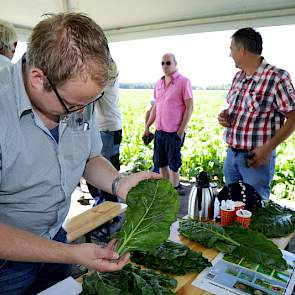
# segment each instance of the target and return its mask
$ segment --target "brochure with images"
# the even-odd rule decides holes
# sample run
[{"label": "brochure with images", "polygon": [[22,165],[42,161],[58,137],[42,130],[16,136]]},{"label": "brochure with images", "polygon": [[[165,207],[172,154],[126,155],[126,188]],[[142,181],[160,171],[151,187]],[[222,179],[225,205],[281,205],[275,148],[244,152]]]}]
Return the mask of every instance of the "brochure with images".
[{"label": "brochure with images", "polygon": [[241,295],[247,294],[260,295],[291,295],[295,284],[295,254],[282,250],[283,256],[288,265],[288,269],[282,272],[277,270],[264,267],[261,265],[247,261],[243,258],[237,258],[221,253],[212,261],[213,266],[202,271],[192,283],[195,286],[214,294],[223,295],[230,295],[234,294]]}]

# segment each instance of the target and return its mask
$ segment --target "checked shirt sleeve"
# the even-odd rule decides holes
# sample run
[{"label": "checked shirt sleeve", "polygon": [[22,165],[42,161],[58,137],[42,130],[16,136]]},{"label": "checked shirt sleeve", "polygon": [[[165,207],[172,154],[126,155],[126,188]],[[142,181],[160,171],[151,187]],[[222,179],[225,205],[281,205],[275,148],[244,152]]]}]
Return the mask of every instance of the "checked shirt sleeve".
[{"label": "checked shirt sleeve", "polygon": [[276,87],[275,101],[277,106],[278,111],[284,114],[285,114],[294,110],[295,110],[295,91],[289,76],[287,73],[286,75],[282,76]]}]

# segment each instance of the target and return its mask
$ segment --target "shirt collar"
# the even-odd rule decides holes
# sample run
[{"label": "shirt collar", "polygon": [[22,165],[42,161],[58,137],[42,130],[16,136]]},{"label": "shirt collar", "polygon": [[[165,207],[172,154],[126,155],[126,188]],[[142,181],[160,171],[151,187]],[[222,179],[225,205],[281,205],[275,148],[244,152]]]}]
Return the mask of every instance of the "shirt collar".
[{"label": "shirt collar", "polygon": [[252,77],[255,82],[258,82],[261,76],[268,64],[267,63],[264,57],[262,57],[262,60],[260,65],[256,73],[254,73],[254,75]]},{"label": "shirt collar", "polygon": [[[250,78],[254,80],[257,84],[259,81],[261,76],[268,64],[265,59],[264,57],[260,57],[262,58],[261,63],[257,70],[258,71],[254,73]],[[248,77],[246,75],[246,74],[243,70],[243,79]]]},{"label": "shirt collar", "polygon": [[29,98],[25,88],[22,72],[22,59],[20,59],[15,65],[13,65],[14,69],[13,70],[13,81],[16,91],[16,105],[19,118],[26,112],[26,114],[28,110],[32,110],[32,105]]},{"label": "shirt collar", "polygon": [[[178,79],[180,75],[177,69],[171,76],[171,83],[174,84],[177,79]],[[161,79],[163,82],[165,80],[165,76],[162,76]]]},{"label": "shirt collar", "polygon": [[175,80],[176,81],[180,75],[177,69],[176,72],[171,76],[171,80],[173,84]]}]

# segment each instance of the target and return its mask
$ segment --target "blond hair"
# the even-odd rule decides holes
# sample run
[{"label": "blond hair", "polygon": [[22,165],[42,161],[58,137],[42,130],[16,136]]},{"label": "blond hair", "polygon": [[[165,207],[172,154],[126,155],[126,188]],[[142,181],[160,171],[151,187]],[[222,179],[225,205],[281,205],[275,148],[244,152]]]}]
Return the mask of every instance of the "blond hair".
[{"label": "blond hair", "polygon": [[5,53],[8,51],[12,51],[14,50],[14,46],[17,41],[17,35],[14,26],[10,23],[6,21],[2,20],[0,20],[0,53],[4,54]]},{"label": "blond hair", "polygon": [[[62,13],[54,15],[47,15],[48,17],[35,26],[30,37],[27,54],[27,63],[30,68],[35,67],[41,69],[46,76],[57,86],[61,86],[69,80],[77,77],[84,79],[90,78],[103,88],[111,78],[112,65],[111,67],[111,59],[107,40],[101,28],[91,19],[84,14],[76,13]],[[52,89],[44,78],[44,86],[47,91]]]}]

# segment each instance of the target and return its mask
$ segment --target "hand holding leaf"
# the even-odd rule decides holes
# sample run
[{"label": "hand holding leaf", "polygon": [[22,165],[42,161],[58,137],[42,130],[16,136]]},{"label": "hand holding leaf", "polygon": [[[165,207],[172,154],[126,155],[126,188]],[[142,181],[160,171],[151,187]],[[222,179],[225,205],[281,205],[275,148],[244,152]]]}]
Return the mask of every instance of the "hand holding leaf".
[{"label": "hand holding leaf", "polygon": [[146,251],[152,250],[168,239],[171,225],[176,219],[176,215],[179,209],[179,201],[177,192],[170,183],[170,182],[164,179],[158,180],[146,180],[142,181],[135,187],[130,190],[127,197],[127,203],[128,207],[126,213],[124,222],[121,230],[116,235],[118,242],[117,252],[121,254],[127,251],[139,250]]}]

